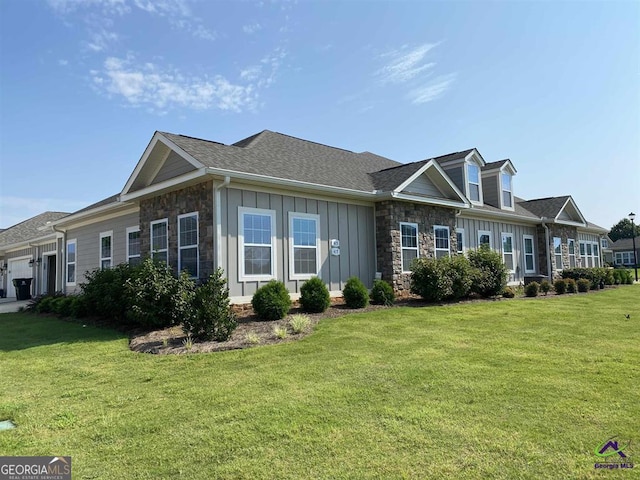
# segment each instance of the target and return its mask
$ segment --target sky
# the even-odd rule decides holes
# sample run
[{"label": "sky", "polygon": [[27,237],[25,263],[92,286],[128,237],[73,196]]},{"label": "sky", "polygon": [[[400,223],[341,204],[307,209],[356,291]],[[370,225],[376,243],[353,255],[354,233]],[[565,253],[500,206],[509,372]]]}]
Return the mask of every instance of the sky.
[{"label": "sky", "polygon": [[510,158],[516,169],[514,195],[528,199],[571,194],[585,218],[608,229],[632,211],[640,214],[640,1],[575,2],[290,1],[120,0],[0,0],[0,228],[5,228],[47,210],[72,212],[121,191],[156,129],[230,144],[266,129],[357,152],[370,151],[401,162],[410,162],[476,147],[487,162]]}]

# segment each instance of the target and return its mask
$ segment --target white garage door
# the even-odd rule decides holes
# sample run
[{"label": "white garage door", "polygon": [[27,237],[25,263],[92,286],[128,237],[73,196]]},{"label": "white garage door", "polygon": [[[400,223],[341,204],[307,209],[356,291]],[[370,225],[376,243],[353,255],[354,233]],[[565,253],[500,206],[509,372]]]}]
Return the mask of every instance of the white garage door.
[{"label": "white garage door", "polygon": [[15,260],[8,260],[8,272],[7,293],[7,297],[16,297],[16,291],[12,281],[15,278],[32,278],[32,269],[29,265],[30,258]]}]

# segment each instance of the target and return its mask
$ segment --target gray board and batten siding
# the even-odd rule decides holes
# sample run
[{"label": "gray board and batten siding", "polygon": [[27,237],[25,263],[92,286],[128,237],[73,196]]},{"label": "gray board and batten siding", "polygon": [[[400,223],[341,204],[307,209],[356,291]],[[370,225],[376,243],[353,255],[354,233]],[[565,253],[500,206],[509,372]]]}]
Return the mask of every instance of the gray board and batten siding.
[{"label": "gray board and batten siding", "polygon": [[[288,290],[293,293],[298,293],[305,280],[294,280],[290,278],[289,265],[289,212],[315,214],[319,215],[320,231],[320,267],[319,276],[331,291],[341,291],[348,277],[357,276],[370,288],[375,274],[375,262],[374,211],[373,206],[299,197],[294,195],[260,192],[235,188],[228,188],[221,191],[222,233],[222,267],[227,275],[231,297],[251,297],[264,282],[252,281],[239,281],[239,236],[238,213],[240,207],[260,208],[275,211],[276,237],[276,255],[275,278],[284,282]],[[340,256],[331,255],[330,242],[333,238],[340,241]]]}]

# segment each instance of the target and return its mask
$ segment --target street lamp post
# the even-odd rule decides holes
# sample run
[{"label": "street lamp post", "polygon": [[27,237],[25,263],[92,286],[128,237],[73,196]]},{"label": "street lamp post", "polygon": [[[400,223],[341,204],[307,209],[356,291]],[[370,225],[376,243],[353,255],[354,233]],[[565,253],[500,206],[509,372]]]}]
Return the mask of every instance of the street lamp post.
[{"label": "street lamp post", "polygon": [[632,225],[632,231],[633,255],[634,261],[635,277],[635,281],[638,282],[638,266],[637,253],[635,239],[635,224],[634,226],[635,213],[631,212],[628,216],[631,221]]}]

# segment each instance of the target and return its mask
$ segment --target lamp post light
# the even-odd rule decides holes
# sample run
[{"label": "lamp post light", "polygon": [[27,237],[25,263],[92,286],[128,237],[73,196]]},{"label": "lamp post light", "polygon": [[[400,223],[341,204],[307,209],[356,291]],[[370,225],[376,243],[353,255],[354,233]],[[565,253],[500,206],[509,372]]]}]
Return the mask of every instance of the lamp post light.
[{"label": "lamp post light", "polygon": [[637,253],[635,239],[635,224],[634,226],[635,213],[631,212],[628,216],[631,221],[632,225],[632,233],[633,253],[634,263],[635,277],[635,281],[638,282],[638,266]]}]

